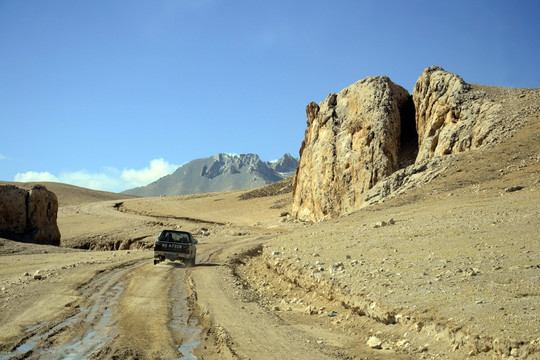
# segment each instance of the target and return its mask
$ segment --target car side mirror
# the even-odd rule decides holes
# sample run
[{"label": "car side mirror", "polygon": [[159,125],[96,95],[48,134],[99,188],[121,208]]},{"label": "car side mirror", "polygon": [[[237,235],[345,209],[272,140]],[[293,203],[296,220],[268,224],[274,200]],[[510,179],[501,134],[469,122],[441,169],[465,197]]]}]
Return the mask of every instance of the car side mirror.
[{"label": "car side mirror", "polygon": [[193,244],[198,244],[198,240],[197,239],[193,239]]}]

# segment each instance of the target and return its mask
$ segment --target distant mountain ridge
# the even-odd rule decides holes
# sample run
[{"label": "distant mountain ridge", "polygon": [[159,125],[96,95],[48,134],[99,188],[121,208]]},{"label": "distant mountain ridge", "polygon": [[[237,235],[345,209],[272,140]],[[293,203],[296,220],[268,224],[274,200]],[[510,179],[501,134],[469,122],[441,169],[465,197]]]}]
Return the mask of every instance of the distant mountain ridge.
[{"label": "distant mountain ridge", "polygon": [[269,162],[262,161],[257,154],[227,154],[222,153],[209,157],[194,160],[180,167],[174,172],[148,185],[127,190],[123,194],[151,197],[165,195],[183,195],[209,192],[228,191],[255,188],[276,182],[293,176],[299,161],[287,153],[280,160]]}]

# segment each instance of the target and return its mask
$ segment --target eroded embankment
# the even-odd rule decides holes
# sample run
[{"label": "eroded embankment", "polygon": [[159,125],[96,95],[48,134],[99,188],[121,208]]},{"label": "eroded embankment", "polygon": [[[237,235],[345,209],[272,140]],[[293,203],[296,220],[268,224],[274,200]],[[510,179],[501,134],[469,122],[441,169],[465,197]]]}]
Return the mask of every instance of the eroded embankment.
[{"label": "eroded embankment", "polygon": [[[416,356],[453,358],[457,359],[469,356],[490,357],[494,355],[518,358],[540,358],[540,340],[528,342],[517,339],[505,339],[484,334],[476,334],[467,329],[466,325],[453,323],[451,319],[443,319],[426,310],[395,309],[371,298],[367,294],[352,292],[347,284],[334,275],[342,271],[343,264],[336,264],[317,268],[303,264],[297,259],[285,256],[278,251],[265,248],[245,254],[235,265],[235,273],[240,277],[244,287],[248,286],[257,292],[260,297],[259,301],[278,314],[294,313],[313,316],[336,317],[332,324],[354,334],[355,323],[365,322],[366,318],[376,324],[376,337],[381,339],[380,348]],[[365,332],[358,334],[360,341],[366,341],[373,335]]]}]

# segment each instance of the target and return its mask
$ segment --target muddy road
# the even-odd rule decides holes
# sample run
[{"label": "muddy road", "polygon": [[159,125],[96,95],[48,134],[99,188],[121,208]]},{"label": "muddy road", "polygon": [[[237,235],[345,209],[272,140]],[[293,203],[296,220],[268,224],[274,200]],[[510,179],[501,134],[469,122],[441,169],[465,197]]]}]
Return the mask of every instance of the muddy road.
[{"label": "muddy road", "polygon": [[[67,204],[59,210],[59,223],[65,244],[86,248],[89,244],[93,249],[69,249],[18,243],[0,238],[0,359],[115,359],[266,358],[270,353],[282,358],[296,357],[317,359],[336,358],[331,351],[321,352],[316,336],[280,319],[271,311],[259,305],[249,289],[238,288],[240,280],[233,269],[242,253],[258,247],[281,230],[268,227],[258,229],[245,225],[258,219],[275,218],[275,213],[271,216],[256,214],[254,218],[242,217],[243,224],[234,225],[225,215],[216,222],[175,218],[160,213],[159,199],[154,199],[140,207],[136,203],[119,212],[116,201]],[[189,269],[179,262],[165,262],[153,266],[151,244],[163,228],[181,228],[194,233],[199,240],[197,266]],[[116,249],[128,243],[130,250],[96,251],[102,249]],[[239,217],[224,207],[227,216]],[[188,213],[197,213],[197,209],[190,208]]]},{"label": "muddy road", "polygon": [[[80,269],[84,272],[89,270],[95,273],[87,282],[79,276],[74,291],[76,296],[60,300],[55,305],[65,310],[56,312],[52,317],[26,327],[32,320],[24,317],[25,310],[18,308],[24,319],[14,318],[12,324],[20,326],[21,331],[10,339],[3,339],[3,350],[0,359],[191,359],[200,358],[213,359],[264,358],[270,353],[279,358],[304,358],[321,359],[340,358],[339,354],[331,350],[326,350],[317,343],[316,329],[305,330],[284,321],[257,303],[249,291],[238,287],[240,280],[234,273],[234,260],[241,252],[258,247],[265,237],[247,237],[231,246],[218,242],[200,244],[198,264],[195,268],[186,268],[183,264],[169,261],[153,266],[151,251],[133,251],[101,259],[107,252],[71,252],[64,254],[66,259],[93,254],[90,268]],[[46,270],[39,273],[45,275],[41,280],[33,279],[19,287],[20,292],[26,294],[39,293],[31,287],[46,285],[51,288],[58,282],[71,282],[65,275]],[[37,295],[32,307],[46,311],[52,304],[39,300],[43,295]],[[13,261],[18,263],[36,255],[11,255]],[[106,264],[116,257],[121,258],[118,263],[101,268],[95,266]],[[55,288],[52,292],[65,292],[66,289]],[[84,264],[72,268],[77,272]],[[63,264],[59,269],[71,267]]]},{"label": "muddy road", "polygon": [[128,358],[189,358],[193,346],[198,344],[195,334],[193,322],[189,321],[187,304],[184,290],[185,272],[183,266],[171,263],[161,266],[155,266],[145,258],[113,269],[104,271],[79,289],[82,301],[76,305],[70,315],[61,320],[48,321],[26,329],[24,337],[17,346],[6,354],[0,355],[0,359],[35,359]]}]

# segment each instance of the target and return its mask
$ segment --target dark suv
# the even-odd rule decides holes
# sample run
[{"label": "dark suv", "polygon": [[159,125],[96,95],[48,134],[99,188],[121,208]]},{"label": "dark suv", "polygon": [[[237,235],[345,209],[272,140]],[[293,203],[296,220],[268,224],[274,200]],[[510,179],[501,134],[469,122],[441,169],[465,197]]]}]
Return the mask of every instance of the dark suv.
[{"label": "dark suv", "polygon": [[191,233],[184,231],[164,230],[159,236],[157,241],[154,244],[154,265],[167,259],[171,261],[182,260],[187,267],[195,266],[196,256],[196,248],[197,240],[193,238]]}]

